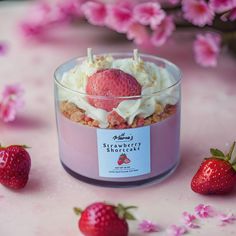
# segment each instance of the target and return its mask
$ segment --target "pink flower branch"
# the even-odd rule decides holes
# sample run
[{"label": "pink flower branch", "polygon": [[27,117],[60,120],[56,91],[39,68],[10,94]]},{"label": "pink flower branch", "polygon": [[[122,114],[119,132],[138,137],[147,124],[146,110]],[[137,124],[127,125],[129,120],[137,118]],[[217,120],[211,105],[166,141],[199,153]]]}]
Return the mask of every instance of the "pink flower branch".
[{"label": "pink flower branch", "polygon": [[[149,43],[156,47],[163,46],[177,28],[197,28],[205,31],[209,31],[209,33],[197,35],[194,45],[194,50],[196,62],[206,67],[210,66],[213,67],[217,65],[221,47],[226,44],[230,49],[236,52],[235,39],[236,41],[236,1],[234,0],[181,0],[172,0],[156,2],[148,1],[120,0],[113,3],[105,3],[101,1],[69,0],[62,0],[52,5],[45,3],[41,3],[31,10],[25,21],[21,25],[22,32],[26,36],[39,36],[56,25],[60,25],[63,23],[69,23],[79,19],[85,19],[91,24],[98,26],[104,26],[124,35],[130,40],[137,44]],[[218,34],[217,38],[209,35],[214,35]]]}]

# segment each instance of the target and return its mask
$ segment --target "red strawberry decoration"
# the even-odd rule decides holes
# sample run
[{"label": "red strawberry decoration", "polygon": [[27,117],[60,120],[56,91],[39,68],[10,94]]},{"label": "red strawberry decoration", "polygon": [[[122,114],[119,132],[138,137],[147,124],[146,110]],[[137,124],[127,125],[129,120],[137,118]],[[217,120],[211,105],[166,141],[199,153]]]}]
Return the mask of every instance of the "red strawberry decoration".
[{"label": "red strawberry decoration", "polygon": [[236,160],[231,162],[231,158],[235,145],[235,141],[226,155],[218,149],[210,149],[212,157],[205,159],[202,163],[199,169],[193,178],[191,183],[191,187],[194,192],[202,194],[225,194],[231,192],[236,184]]},{"label": "red strawberry decoration", "polygon": [[98,71],[89,77],[87,82],[86,89],[86,93],[89,95],[100,96],[104,96],[109,97],[106,99],[102,98],[100,99],[92,97],[88,97],[89,103],[95,107],[103,109],[107,111],[111,111],[112,109],[117,107],[121,101],[126,100],[121,98],[119,99],[113,99],[113,97],[134,96],[141,95],[141,86],[135,78],[131,75],[126,73],[121,70],[117,69],[104,69]]},{"label": "red strawberry decoration", "polygon": [[118,159],[117,163],[118,165],[122,165],[124,163],[122,159]]},{"label": "red strawberry decoration", "polygon": [[131,162],[129,158],[128,160],[128,156],[127,158],[126,154],[122,153],[124,154],[121,154],[117,162],[119,166],[120,165],[121,165],[125,163],[126,164],[130,163]]},{"label": "red strawberry decoration", "polygon": [[90,205],[83,211],[78,208],[74,208],[75,214],[81,214],[78,224],[80,231],[86,236],[128,236],[128,225],[126,220],[134,220],[133,215],[128,212],[128,209],[137,208],[133,206],[125,207],[121,204],[117,206],[112,205],[101,202],[97,202]]},{"label": "red strawberry decoration", "polygon": [[19,189],[24,188],[28,180],[29,173],[31,165],[31,160],[29,155],[27,151],[25,150],[26,146],[22,145],[12,145],[8,147],[4,147],[0,146],[0,183],[5,186],[14,189]]},{"label": "red strawberry decoration", "polygon": [[124,161],[125,164],[129,164],[130,162],[130,158],[129,160],[126,156],[126,159]]}]

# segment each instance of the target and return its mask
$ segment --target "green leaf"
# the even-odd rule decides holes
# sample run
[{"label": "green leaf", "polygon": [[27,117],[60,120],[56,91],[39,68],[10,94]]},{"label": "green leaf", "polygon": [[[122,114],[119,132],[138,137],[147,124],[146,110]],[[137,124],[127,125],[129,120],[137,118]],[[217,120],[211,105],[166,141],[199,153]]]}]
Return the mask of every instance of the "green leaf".
[{"label": "green leaf", "polygon": [[234,150],[236,142],[234,141],[230,148],[230,149],[226,156],[228,161],[229,160],[230,160],[232,156],[232,154]]},{"label": "green leaf", "polygon": [[136,219],[130,212],[126,212],[124,216],[125,219],[130,220],[136,220]]},{"label": "green leaf", "polygon": [[131,209],[135,209],[139,207],[135,206],[127,206],[129,207],[125,207],[125,210]]},{"label": "green leaf", "polygon": [[76,215],[79,215],[83,212],[81,208],[74,207],[73,210]]},{"label": "green leaf", "polygon": [[138,208],[135,206],[129,206],[125,207],[125,206],[119,203],[115,209],[116,213],[118,214],[119,218],[124,219],[131,220],[135,220],[135,217],[127,210],[130,209]]},{"label": "green leaf", "polygon": [[218,149],[214,149],[212,148],[211,147],[210,152],[213,156],[220,157],[225,157],[224,153],[220,150]]}]

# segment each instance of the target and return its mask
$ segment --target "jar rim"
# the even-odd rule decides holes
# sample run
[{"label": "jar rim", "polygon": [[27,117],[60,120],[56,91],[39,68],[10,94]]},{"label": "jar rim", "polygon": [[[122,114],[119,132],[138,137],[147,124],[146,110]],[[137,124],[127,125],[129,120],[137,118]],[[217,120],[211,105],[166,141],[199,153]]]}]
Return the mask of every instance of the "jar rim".
[{"label": "jar rim", "polygon": [[[174,70],[176,74],[177,75],[173,77],[177,80],[174,83],[169,86],[159,90],[152,92],[153,93],[142,95],[144,94],[132,96],[112,96],[94,95],[90,95],[70,88],[61,83],[58,79],[57,73],[59,73],[59,70],[64,66],[75,61],[84,60],[86,60],[87,56],[79,57],[75,57],[69,60],[68,60],[57,67],[54,73],[54,80],[55,84],[61,87],[69,92],[74,93],[78,95],[83,96],[100,99],[135,99],[147,97],[150,97],[158,95],[168,90],[181,84],[181,78],[182,76],[180,68],[170,61],[166,59],[149,54],[146,54],[140,53],[140,58],[145,57],[145,59],[151,59],[168,66]],[[124,52],[115,53],[111,52],[109,53],[100,53],[95,55],[98,56],[108,56],[108,55],[116,57],[128,57],[132,58],[134,54],[130,53]],[[144,60],[147,61],[149,60]]]}]

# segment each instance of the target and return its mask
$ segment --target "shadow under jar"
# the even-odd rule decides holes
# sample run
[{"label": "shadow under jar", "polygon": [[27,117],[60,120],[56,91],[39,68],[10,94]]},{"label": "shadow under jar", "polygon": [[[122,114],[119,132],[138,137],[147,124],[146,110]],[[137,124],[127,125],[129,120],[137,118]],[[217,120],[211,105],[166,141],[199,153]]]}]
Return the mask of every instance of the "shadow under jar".
[{"label": "shadow under jar", "polygon": [[[129,97],[116,97],[94,96],[79,92],[67,87],[61,83],[64,74],[86,59],[85,57],[73,59],[58,67],[55,73],[55,105],[59,143],[59,148],[60,158],[62,165],[67,172],[79,180],[92,184],[107,187],[125,187],[138,186],[152,182],[159,182],[172,173],[176,168],[179,162],[180,130],[180,110],[181,106],[180,101],[181,96],[180,91],[180,70],[172,63],[164,59],[149,55],[141,54],[140,56],[143,61],[153,63],[159,68],[166,71],[171,77],[172,81],[168,86],[163,89],[144,95]],[[141,103],[144,109],[151,104],[155,107],[152,114],[146,117],[136,116],[131,123],[126,122],[125,124],[117,125],[108,124],[107,127],[100,127],[98,121],[89,117],[81,104],[87,103],[89,99],[95,99],[102,102],[111,103],[118,100],[130,101],[130,113],[137,103]],[[133,57],[128,53],[109,53],[115,59],[119,59]]]}]

